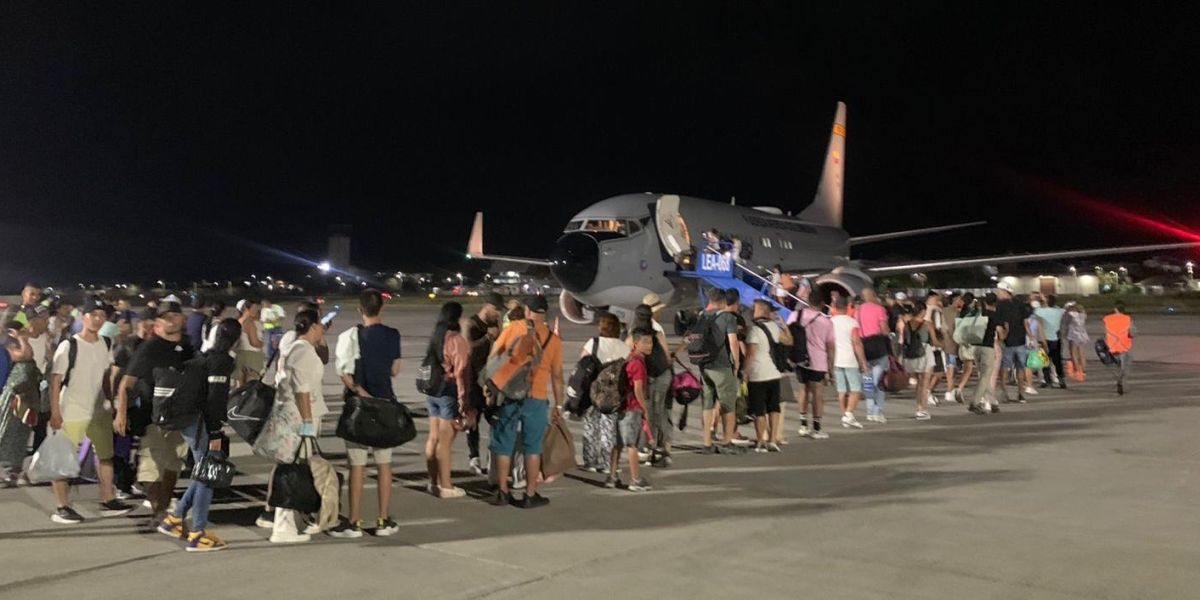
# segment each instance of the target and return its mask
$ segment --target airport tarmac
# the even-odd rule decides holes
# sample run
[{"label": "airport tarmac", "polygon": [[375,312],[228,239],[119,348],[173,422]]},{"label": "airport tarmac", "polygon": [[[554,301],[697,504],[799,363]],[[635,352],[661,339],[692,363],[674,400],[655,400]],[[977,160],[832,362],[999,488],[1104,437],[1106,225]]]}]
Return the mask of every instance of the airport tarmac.
[{"label": "airport tarmac", "polygon": [[[75,526],[54,525],[47,516],[53,501],[49,486],[0,490],[0,598],[322,598],[345,597],[449,598],[951,598],[1195,598],[1200,587],[1200,517],[1193,510],[1200,495],[1200,453],[1194,429],[1200,418],[1200,321],[1194,317],[1142,317],[1128,395],[1119,398],[1104,367],[1093,361],[1088,383],[1043,392],[1025,405],[1006,405],[1000,414],[978,418],[959,405],[932,408],[932,422],[913,422],[911,391],[888,401],[889,424],[852,431],[830,426],[831,439],[819,442],[797,438],[794,404],[787,407],[788,444],[779,455],[702,456],[687,452],[698,444],[698,411],[693,410],[670,470],[646,469],[656,489],[640,495],[601,487],[602,476],[576,473],[544,488],[552,504],[536,511],[492,507],[474,498],[441,501],[426,494],[421,439],[398,450],[392,512],[401,529],[394,537],[340,540],[318,535],[310,544],[282,547],[267,543],[268,531],[253,527],[271,465],[235,442],[232,457],[242,472],[231,489],[218,492],[211,515],[212,529],[231,544],[229,550],[209,555],[185,554],[179,541],[134,531],[147,512]],[[403,401],[425,412],[411,380],[435,316],[432,308],[396,307],[386,317],[404,336],[405,368],[395,383]],[[466,441],[455,442],[456,475],[473,496],[484,492],[485,481],[466,475]],[[566,355],[574,357],[593,328],[563,323]],[[332,411],[324,431],[331,432],[340,404],[340,387],[330,367],[324,382]],[[95,517],[95,485],[73,490],[76,506],[85,517]],[[327,434],[321,448],[340,462],[344,444]],[[373,489],[363,500],[367,518],[375,517]],[[352,324],[344,317],[334,332]],[[580,424],[571,423],[579,444]]]}]

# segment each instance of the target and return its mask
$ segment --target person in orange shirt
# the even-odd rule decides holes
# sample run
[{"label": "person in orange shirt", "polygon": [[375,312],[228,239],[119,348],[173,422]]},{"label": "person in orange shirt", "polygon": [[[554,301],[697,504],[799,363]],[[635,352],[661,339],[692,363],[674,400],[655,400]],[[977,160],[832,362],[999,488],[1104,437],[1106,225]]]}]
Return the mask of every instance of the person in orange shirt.
[{"label": "person in orange shirt", "polygon": [[1114,305],[1114,311],[1103,319],[1105,330],[1105,338],[1109,351],[1117,362],[1118,366],[1118,372],[1117,391],[1119,395],[1124,395],[1124,381],[1129,369],[1131,359],[1130,354],[1136,329],[1129,314],[1123,302],[1117,301]]},{"label": "person in orange shirt", "polygon": [[[492,430],[489,450],[497,457],[497,472],[501,474],[509,473],[517,435],[522,435],[527,477],[527,491],[522,501],[512,499],[507,476],[499,476],[499,489],[489,503],[499,506],[510,504],[523,508],[536,508],[548,504],[549,500],[538,494],[542,441],[550,418],[559,421],[564,400],[563,360],[561,339],[546,325],[548,303],[545,296],[531,296],[525,303],[525,320],[512,321],[502,332],[492,348],[491,357],[497,357],[522,340],[532,326],[541,349],[541,359],[533,373],[529,396],[523,400],[506,402],[497,411],[497,421]],[[546,398],[552,388],[554,404],[550,405]]]}]

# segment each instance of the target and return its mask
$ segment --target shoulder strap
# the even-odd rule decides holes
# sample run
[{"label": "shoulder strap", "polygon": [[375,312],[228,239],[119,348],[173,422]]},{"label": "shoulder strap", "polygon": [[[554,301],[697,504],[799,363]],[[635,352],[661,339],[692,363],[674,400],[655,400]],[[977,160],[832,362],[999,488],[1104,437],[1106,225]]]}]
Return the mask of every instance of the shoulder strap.
[{"label": "shoulder strap", "polygon": [[365,380],[364,365],[365,355],[363,351],[363,335],[365,328],[361,323],[356,326],[356,338],[359,355],[355,369],[354,380],[360,386],[365,387]]},{"label": "shoulder strap", "polygon": [[78,352],[78,341],[72,334],[67,340],[69,345],[68,356],[68,366],[61,385],[62,387],[66,387],[69,383],[71,375],[75,366]]},{"label": "shoulder strap", "polygon": [[599,336],[597,336],[592,339],[592,346],[591,355],[597,358],[598,361],[598,356]]},{"label": "shoulder strap", "polygon": [[764,322],[760,321],[754,321],[755,325],[761,330],[767,338],[769,343],[773,344],[778,343],[776,339],[772,335],[769,329]]}]

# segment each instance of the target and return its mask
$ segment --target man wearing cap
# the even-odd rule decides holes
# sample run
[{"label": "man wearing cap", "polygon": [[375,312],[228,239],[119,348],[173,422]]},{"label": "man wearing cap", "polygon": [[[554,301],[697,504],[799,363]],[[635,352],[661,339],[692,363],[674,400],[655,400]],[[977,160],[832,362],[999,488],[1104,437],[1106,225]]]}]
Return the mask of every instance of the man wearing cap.
[{"label": "man wearing cap", "polygon": [[[497,458],[497,466],[499,489],[490,502],[497,506],[511,503],[521,508],[537,508],[548,504],[549,500],[538,494],[539,480],[543,437],[548,426],[548,417],[551,413],[556,421],[560,419],[564,397],[561,339],[551,331],[546,322],[548,303],[545,296],[537,295],[526,299],[524,320],[514,321],[501,332],[492,349],[491,357],[500,356],[524,339],[532,327],[536,342],[541,348],[541,359],[533,373],[529,397],[521,401],[507,402],[498,408],[496,424],[493,428],[489,449]],[[519,425],[522,440],[528,477],[526,496],[519,502],[512,499],[507,474],[510,470]],[[550,406],[546,398],[552,388],[555,403]]]},{"label": "man wearing cap", "polygon": [[[1004,345],[1005,327],[998,317],[996,311],[998,302],[997,293],[987,293],[984,298],[984,307],[980,314],[987,322],[982,340],[975,347],[974,352],[979,372],[979,378],[972,402],[968,410],[976,414],[986,414],[999,412],[999,402],[995,395]],[[998,391],[1007,398],[1005,391],[1001,384]]]},{"label": "man wearing cap", "polygon": [[1017,390],[1017,403],[1024,403],[1021,387],[1028,372],[1026,366],[1029,352],[1027,344],[1024,307],[1013,298],[1014,288],[1007,282],[1001,281],[997,286],[996,318],[999,322],[997,336],[1003,328],[1002,347],[1002,374],[995,385],[1004,402],[1009,402],[1006,389],[1007,379],[1004,375],[1011,369],[1016,369],[1018,373]]},{"label": "man wearing cap", "polygon": [[[500,334],[500,323],[504,306],[504,300],[501,295],[495,292],[491,292],[483,296],[484,303],[476,314],[470,317],[466,334],[470,347],[469,366],[472,374],[478,375],[485,368],[492,345]],[[480,439],[480,421],[484,420],[486,409],[486,399],[477,377],[473,376],[470,380],[469,400],[479,418],[467,432],[467,441],[469,452],[469,468],[475,475],[482,475],[484,471],[481,464],[479,447]]]},{"label": "man wearing cap", "polygon": [[[88,298],[83,307],[83,331],[60,343],[54,354],[50,383],[50,428],[55,431],[61,430],[75,445],[81,444],[85,436],[89,439],[98,462],[100,516],[118,516],[130,512],[132,507],[114,498],[113,477],[113,423],[111,415],[105,407],[105,401],[112,396],[106,375],[111,364],[110,344],[99,336],[99,330],[107,320],[110,308],[97,298]],[[70,505],[68,495],[68,479],[53,481],[53,489],[58,507],[50,520],[62,524],[77,524],[84,520]]]},{"label": "man wearing cap", "polygon": [[174,368],[182,371],[183,363],[193,357],[194,351],[182,331],[185,320],[180,299],[171,294],[158,303],[153,336],[140,344],[130,360],[118,387],[114,429],[121,435],[129,433],[140,437],[137,478],[144,488],[154,514],[152,524],[155,528],[165,515],[187,450],[186,444],[180,432],[166,430],[149,423],[154,384],[154,369],[159,368]]}]

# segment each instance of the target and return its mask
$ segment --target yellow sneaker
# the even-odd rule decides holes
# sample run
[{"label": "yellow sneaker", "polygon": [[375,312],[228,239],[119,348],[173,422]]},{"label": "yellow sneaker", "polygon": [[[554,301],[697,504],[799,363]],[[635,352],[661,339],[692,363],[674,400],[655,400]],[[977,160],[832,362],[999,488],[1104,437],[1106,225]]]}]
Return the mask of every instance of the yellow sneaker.
[{"label": "yellow sneaker", "polygon": [[222,550],[227,547],[227,544],[214,535],[203,531],[189,533],[187,540],[186,552],[205,552]]}]

